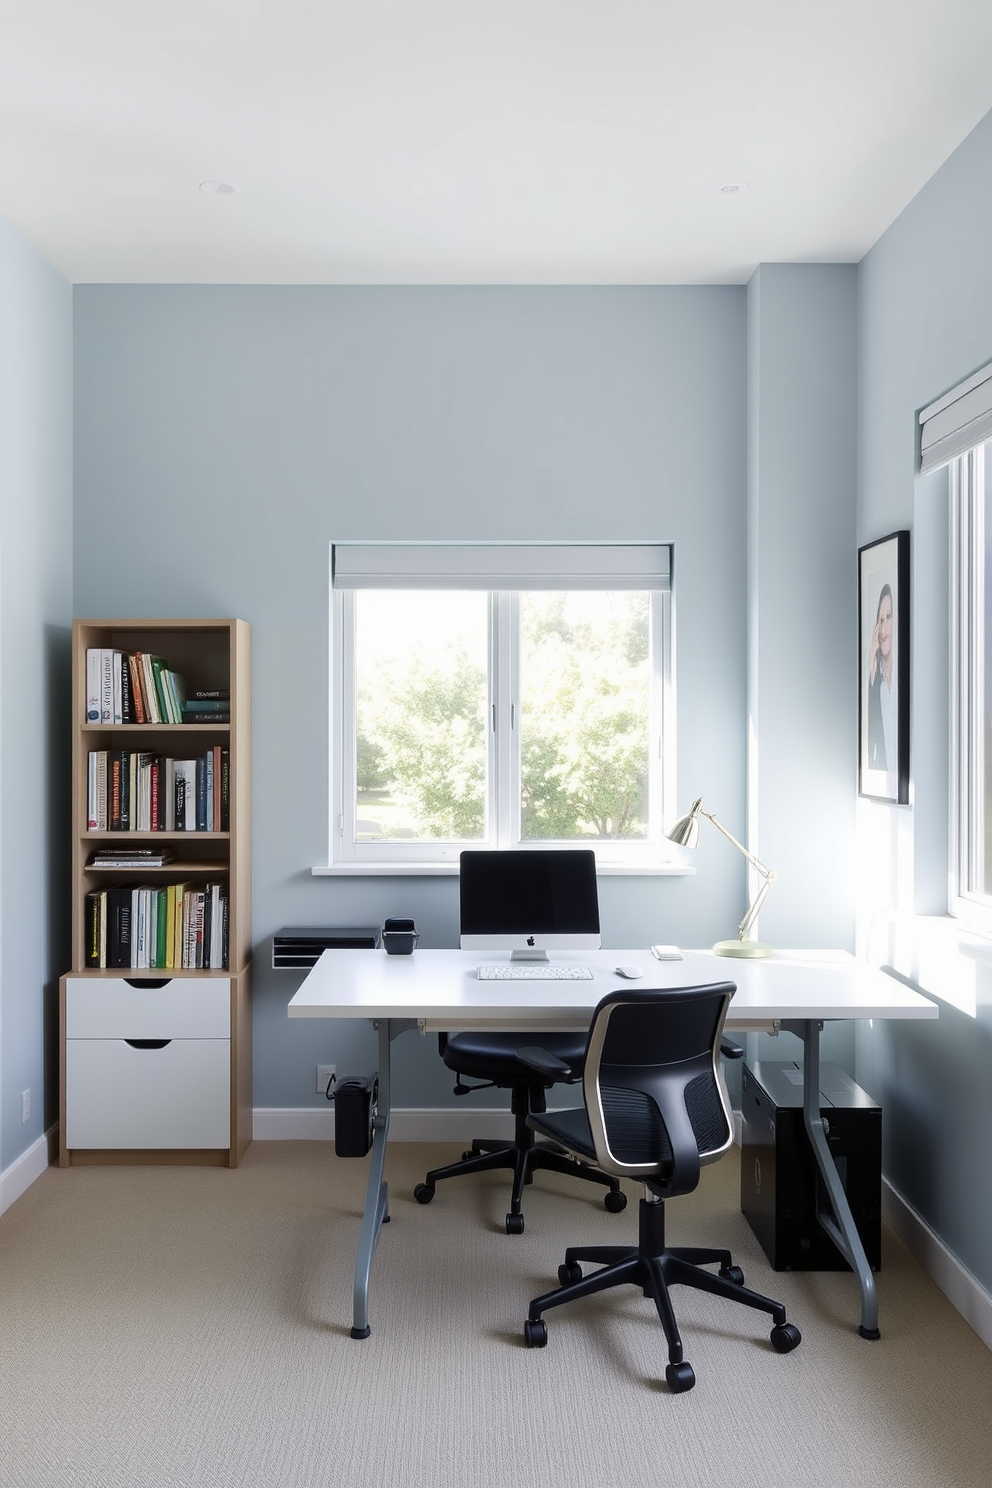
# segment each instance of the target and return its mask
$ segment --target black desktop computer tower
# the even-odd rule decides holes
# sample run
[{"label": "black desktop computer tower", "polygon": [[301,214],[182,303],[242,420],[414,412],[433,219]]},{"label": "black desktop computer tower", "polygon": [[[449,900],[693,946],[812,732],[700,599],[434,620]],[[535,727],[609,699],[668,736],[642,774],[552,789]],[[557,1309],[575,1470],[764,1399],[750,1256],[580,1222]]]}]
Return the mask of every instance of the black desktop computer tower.
[{"label": "black desktop computer tower", "polygon": [[[803,1127],[803,1065],[762,1061],[742,1068],[741,1208],[775,1270],[849,1270],[848,1264],[816,1220],[819,1208],[831,1213],[823,1180]],[[879,1270],[881,1262],[881,1108],[836,1065],[826,1064],[820,1068],[820,1109],[827,1126],[827,1140],[871,1269]]]}]

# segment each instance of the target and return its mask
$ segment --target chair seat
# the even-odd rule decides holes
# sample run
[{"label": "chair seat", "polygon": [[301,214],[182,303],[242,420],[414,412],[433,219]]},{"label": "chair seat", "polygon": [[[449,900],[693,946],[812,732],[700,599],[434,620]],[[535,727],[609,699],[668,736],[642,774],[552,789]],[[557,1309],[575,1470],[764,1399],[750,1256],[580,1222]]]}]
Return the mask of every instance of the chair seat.
[{"label": "chair seat", "polygon": [[591,1161],[595,1161],[595,1149],[587,1115],[585,1109],[572,1109],[563,1111],[557,1110],[549,1113],[531,1115],[528,1120],[529,1126],[541,1135]]},{"label": "chair seat", "polygon": [[[449,1035],[442,1058],[446,1066],[458,1073],[483,1080],[516,1085],[546,1085],[550,1082],[525,1065],[517,1056],[517,1050],[528,1038],[520,1033],[502,1033],[490,1031],[467,1031]],[[541,1046],[573,1068],[576,1074],[581,1074],[585,1047],[585,1035],[577,1034],[540,1034]]]}]

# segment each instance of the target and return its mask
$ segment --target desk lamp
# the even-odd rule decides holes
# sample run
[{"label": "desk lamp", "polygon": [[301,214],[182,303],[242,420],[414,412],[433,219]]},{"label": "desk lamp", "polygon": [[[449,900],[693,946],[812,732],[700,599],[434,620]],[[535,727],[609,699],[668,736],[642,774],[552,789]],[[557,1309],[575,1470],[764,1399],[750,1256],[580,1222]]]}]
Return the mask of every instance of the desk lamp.
[{"label": "desk lamp", "polygon": [[697,846],[699,837],[699,817],[705,817],[725,836],[762,878],[762,884],[739,924],[737,940],[718,941],[712,948],[717,955],[735,957],[760,958],[771,955],[771,946],[748,938],[764,900],[777,876],[776,872],[767,868],[723,827],[713,814],[704,809],[700,797],[693,802],[689,813],[681,817],[667,835],[670,841],[693,850]]}]

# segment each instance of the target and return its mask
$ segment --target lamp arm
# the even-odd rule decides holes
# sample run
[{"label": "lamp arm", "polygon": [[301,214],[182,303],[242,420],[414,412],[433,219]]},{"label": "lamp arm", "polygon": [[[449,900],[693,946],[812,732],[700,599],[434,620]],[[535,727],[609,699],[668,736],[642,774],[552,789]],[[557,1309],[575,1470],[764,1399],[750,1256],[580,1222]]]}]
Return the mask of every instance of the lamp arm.
[{"label": "lamp arm", "polygon": [[763,881],[760,888],[748,908],[738,927],[738,939],[742,942],[747,941],[765,899],[777,876],[776,872],[767,868],[758,858],[747,850],[717,819],[712,813],[701,809],[700,814],[706,817],[717,830],[739,851],[749,864],[761,877]]},{"label": "lamp arm", "polygon": [[766,886],[770,886],[777,876],[774,870],[770,870],[754,855],[745,848],[717,819],[712,813],[702,810],[698,813],[705,816],[712,824],[739,851],[765,882]]},{"label": "lamp arm", "polygon": [[738,939],[745,942],[749,937],[750,932],[756,921],[763,903],[775,879],[776,875],[772,872],[765,880],[738,926]]}]

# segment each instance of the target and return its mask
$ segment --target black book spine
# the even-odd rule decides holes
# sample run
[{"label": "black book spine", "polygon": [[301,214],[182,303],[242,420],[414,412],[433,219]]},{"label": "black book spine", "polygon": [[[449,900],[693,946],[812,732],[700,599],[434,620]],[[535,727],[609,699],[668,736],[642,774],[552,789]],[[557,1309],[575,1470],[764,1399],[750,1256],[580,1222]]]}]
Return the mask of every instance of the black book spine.
[{"label": "black book spine", "polygon": [[127,724],[136,722],[133,699],[130,669],[130,659],[127,653],[121,652],[121,688],[122,710],[122,723]]},{"label": "black book spine", "polygon": [[196,831],[206,831],[210,824],[207,820],[207,765],[205,757],[198,757],[196,761]]},{"label": "black book spine", "polygon": [[230,753],[229,749],[223,749],[220,758],[220,779],[219,783],[215,781],[215,789],[220,788],[220,830],[227,833],[230,829]]}]

